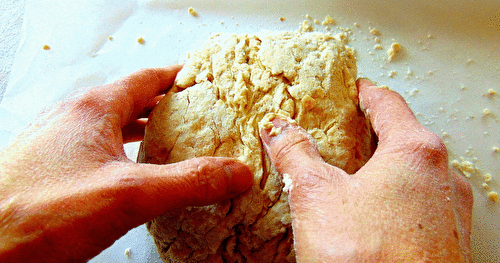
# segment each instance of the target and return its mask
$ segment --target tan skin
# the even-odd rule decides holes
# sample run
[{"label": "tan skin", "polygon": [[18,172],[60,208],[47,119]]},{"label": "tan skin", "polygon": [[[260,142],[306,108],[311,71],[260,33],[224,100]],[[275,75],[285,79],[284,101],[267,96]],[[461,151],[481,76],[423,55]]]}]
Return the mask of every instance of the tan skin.
[{"label": "tan skin", "polygon": [[361,106],[368,114],[379,141],[376,151],[367,164],[354,174],[348,174],[336,167],[329,165],[323,161],[309,135],[300,128],[280,119],[273,120],[274,126],[284,129],[279,135],[271,137],[268,129],[260,132],[268,154],[280,173],[289,174],[292,180],[290,199],[296,254],[299,262],[470,262],[470,235],[473,198],[471,188],[466,180],[449,169],[446,148],[438,136],[423,127],[417,120],[401,96],[395,92],[375,86],[369,80],[359,80],[358,85]]},{"label": "tan skin", "polygon": [[73,95],[69,98],[40,114],[35,122],[9,147],[0,153],[0,262],[85,262],[101,252],[129,230],[142,224],[171,209],[194,205],[206,205],[232,197],[246,190],[252,183],[252,174],[248,166],[229,158],[200,158],[169,165],[138,164],[126,158],[122,143],[143,139],[145,120],[140,118],[154,106],[160,95],[168,90],[181,66],[172,66],[165,68],[143,70],[113,84],[84,90]]},{"label": "tan skin", "polygon": [[[113,84],[82,90],[41,113],[35,122],[26,129],[12,145],[0,152],[0,262],[83,262],[98,254],[129,230],[169,210],[192,205],[206,205],[230,198],[248,189],[253,180],[249,167],[233,159],[204,157],[168,165],[136,164],[125,156],[122,143],[142,140],[147,114],[171,85],[181,66],[172,67],[143,70]],[[271,138],[262,130],[262,138],[269,153],[279,171],[291,175],[294,187],[291,191],[291,204],[297,256],[303,262],[393,261],[400,258],[421,260],[435,257],[470,260],[469,243],[472,196],[467,182],[448,171],[445,148],[435,135],[425,130],[418,124],[402,99],[394,93],[372,87],[360,82],[360,93],[380,141],[376,155],[355,175],[348,175],[322,161],[312,143],[294,127],[279,120],[274,121],[286,129],[279,136]],[[399,125],[390,119],[402,110],[406,113],[397,118]],[[414,128],[415,132],[401,134],[402,129]]]}]

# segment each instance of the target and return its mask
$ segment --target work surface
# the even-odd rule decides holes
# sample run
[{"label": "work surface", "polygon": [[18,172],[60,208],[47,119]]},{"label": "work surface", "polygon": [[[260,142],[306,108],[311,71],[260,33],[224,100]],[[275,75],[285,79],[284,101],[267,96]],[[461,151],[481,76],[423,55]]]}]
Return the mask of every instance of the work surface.
[{"label": "work surface", "polygon": [[[474,209],[472,246],[475,262],[500,262],[500,204],[492,201],[488,196],[489,191],[500,191],[500,154],[493,149],[500,146],[500,2],[480,0],[472,2],[463,0],[431,2],[419,1],[306,1],[248,0],[235,2],[225,1],[179,1],[175,0],[125,1],[100,0],[75,2],[49,0],[24,2],[7,1],[0,5],[6,12],[1,16],[2,30],[2,78],[0,94],[0,147],[5,147],[23,127],[29,123],[40,109],[64,96],[78,87],[108,83],[144,67],[159,67],[185,61],[188,52],[197,48],[214,32],[252,33],[267,30],[296,30],[305,19],[318,31],[345,32],[350,35],[349,45],[357,50],[359,76],[365,76],[402,94],[423,124],[443,138],[450,152],[450,160],[470,161],[476,169],[469,174],[474,190],[475,205]],[[150,236],[142,226],[132,230],[91,262],[160,262]],[[395,42],[401,43],[403,50],[391,63],[387,59],[386,50]],[[328,14],[337,22],[327,28],[320,24]],[[126,145],[129,156],[134,159],[138,144]],[[487,183],[490,190],[485,189],[483,175],[490,173],[493,181]],[[191,16],[187,10],[192,6],[199,16]],[[381,33],[377,36],[369,32],[374,28]],[[141,36],[145,40],[142,44],[137,41]],[[50,46],[50,50],[43,50],[44,45]],[[378,44],[384,49],[375,49]]]}]

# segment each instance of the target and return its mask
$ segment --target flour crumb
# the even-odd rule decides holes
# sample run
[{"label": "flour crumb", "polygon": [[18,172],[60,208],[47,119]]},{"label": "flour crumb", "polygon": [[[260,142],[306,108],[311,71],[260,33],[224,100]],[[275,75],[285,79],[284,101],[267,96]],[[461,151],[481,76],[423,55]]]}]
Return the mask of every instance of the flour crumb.
[{"label": "flour crumb", "polygon": [[270,133],[268,134],[271,136],[276,136],[280,134],[282,130],[282,128],[276,128],[274,125],[271,129]]},{"label": "flour crumb", "polygon": [[189,7],[188,9],[188,13],[193,16],[195,17],[198,16],[197,12],[195,11],[193,7]]},{"label": "flour crumb", "polygon": [[390,61],[392,61],[395,57],[401,50],[401,46],[400,43],[392,43],[390,48],[389,48],[387,52],[389,62]]},{"label": "flour crumb", "polygon": [[336,23],[335,20],[328,15],[327,15],[322,23],[322,25],[334,25]]},{"label": "flour crumb", "polygon": [[300,30],[304,32],[311,32],[313,31],[313,27],[309,22],[308,20],[304,20],[301,25]]},{"label": "flour crumb", "polygon": [[499,197],[497,192],[493,191],[492,191],[488,193],[488,197],[494,202],[495,202],[495,203],[499,201]]},{"label": "flour crumb", "polygon": [[380,36],[381,34],[381,32],[375,28],[372,28],[370,31],[371,34],[376,36]]},{"label": "flour crumb", "polygon": [[132,252],[131,248],[127,248],[126,250],[125,248],[124,255],[128,258],[126,259],[131,259],[132,253]]},{"label": "flour crumb", "polygon": [[491,98],[492,98],[498,93],[493,89],[491,88],[487,90],[487,94],[486,92],[483,96]]}]

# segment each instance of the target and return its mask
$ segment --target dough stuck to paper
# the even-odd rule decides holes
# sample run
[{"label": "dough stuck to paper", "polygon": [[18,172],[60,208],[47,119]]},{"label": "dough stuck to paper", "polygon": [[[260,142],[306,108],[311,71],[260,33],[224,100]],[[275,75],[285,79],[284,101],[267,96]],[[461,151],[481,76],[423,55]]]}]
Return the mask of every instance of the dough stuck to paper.
[{"label": "dough stuck to paper", "polygon": [[154,239],[160,255],[165,262],[295,262],[293,240],[287,190],[283,191],[285,185],[282,175],[278,174],[265,153],[259,137],[259,121],[264,127],[273,114],[292,118],[313,137],[324,160],[351,173],[359,169],[372,155],[374,148],[374,138],[368,121],[359,108],[357,89],[355,85],[357,70],[353,51],[344,45],[345,37],[315,32],[306,33],[297,31],[246,35],[222,34],[214,35],[200,51],[191,55],[190,59],[178,75],[173,88],[154,110],[148,123],[139,161],[157,164],[168,164],[196,157],[211,156],[233,157],[250,166],[254,174],[254,184],[251,190],[233,199],[203,207],[192,207],[171,211],[149,222],[147,226]]}]

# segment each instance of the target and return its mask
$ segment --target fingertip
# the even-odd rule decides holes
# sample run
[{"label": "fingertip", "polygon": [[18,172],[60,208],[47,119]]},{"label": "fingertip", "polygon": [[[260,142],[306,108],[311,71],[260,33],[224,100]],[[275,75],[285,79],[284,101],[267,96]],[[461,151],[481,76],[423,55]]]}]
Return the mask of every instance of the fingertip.
[{"label": "fingertip", "polygon": [[260,135],[265,149],[271,161],[280,173],[290,173],[297,169],[297,165],[300,164],[302,165],[308,162],[324,162],[321,157],[312,137],[302,128],[293,121],[286,120],[279,118],[274,118],[270,120],[271,124],[261,128]]},{"label": "fingertip", "polygon": [[230,183],[228,187],[229,189],[228,191],[229,195],[236,195],[241,193],[245,191],[250,188],[253,183],[253,173],[248,165],[236,161],[233,162],[224,166],[224,170],[226,175],[229,179]]}]

